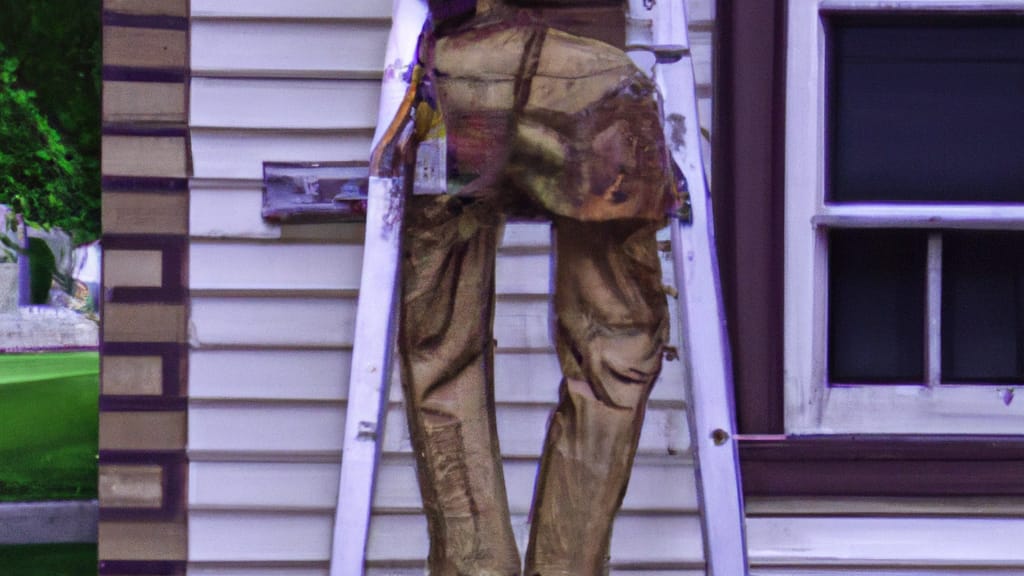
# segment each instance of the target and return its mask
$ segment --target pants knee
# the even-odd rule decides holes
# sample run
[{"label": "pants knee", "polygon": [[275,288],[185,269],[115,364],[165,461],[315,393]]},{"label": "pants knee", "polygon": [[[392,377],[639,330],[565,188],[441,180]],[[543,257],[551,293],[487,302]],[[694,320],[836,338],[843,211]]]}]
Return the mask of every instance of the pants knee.
[{"label": "pants knee", "polygon": [[587,363],[587,378],[597,398],[608,405],[633,410],[639,409],[646,401],[661,369],[665,340],[658,331],[651,332],[637,329],[626,332],[596,337],[588,347],[592,356]]}]

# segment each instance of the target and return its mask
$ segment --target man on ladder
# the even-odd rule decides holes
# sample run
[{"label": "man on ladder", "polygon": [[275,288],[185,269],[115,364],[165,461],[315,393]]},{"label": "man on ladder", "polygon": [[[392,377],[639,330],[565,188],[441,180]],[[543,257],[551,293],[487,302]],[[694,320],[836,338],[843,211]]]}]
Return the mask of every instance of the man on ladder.
[{"label": "man on ladder", "polygon": [[647,398],[660,370],[669,324],[655,236],[676,196],[654,83],[622,52],[609,45],[557,30],[504,6],[446,0],[431,0],[432,29],[424,36],[419,54],[426,73],[420,90],[425,100],[434,95],[448,141],[449,190],[460,184],[454,194],[408,198],[405,217],[399,347],[411,432],[431,539],[430,574],[519,574],[519,558],[509,518],[493,405],[493,356],[494,264],[502,216],[550,216],[556,235],[557,266],[555,296],[557,350],[563,373],[559,404],[549,425],[535,497],[526,574],[554,576],[604,573],[613,518],[622,501],[638,442]]},{"label": "man on ladder", "polygon": [[[663,120],[655,84],[624,52],[610,45],[552,28],[530,14],[494,0],[427,0],[430,10],[405,102],[373,155],[372,172],[411,171],[417,145],[428,140],[432,160],[446,173],[438,194],[406,196],[402,234],[399,346],[408,419],[430,538],[429,566],[431,575],[520,575],[519,553],[512,533],[496,429],[493,388],[494,269],[499,230],[505,215],[551,218],[556,238],[556,346],[563,373],[559,403],[550,421],[535,492],[525,574],[529,576],[605,575],[612,524],[625,493],[649,395],[660,370],[668,339],[669,321],[655,234],[681,200],[682,173],[673,168],[662,129]],[[566,4],[564,0],[531,1],[529,5]],[[350,458],[347,430],[345,459]]]}]

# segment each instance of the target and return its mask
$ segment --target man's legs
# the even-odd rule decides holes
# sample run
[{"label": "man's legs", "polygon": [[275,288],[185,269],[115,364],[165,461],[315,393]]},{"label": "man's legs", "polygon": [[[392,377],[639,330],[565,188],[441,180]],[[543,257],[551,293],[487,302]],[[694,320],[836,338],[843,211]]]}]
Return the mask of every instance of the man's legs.
[{"label": "man's legs", "polygon": [[560,391],[560,402],[550,422],[535,496],[529,547],[526,560],[526,576],[592,576],[606,573],[612,522],[624,496],[641,429],[647,398],[661,367],[662,352],[668,338],[668,317],[655,236],[656,224],[641,221],[581,222],[559,218],[555,223],[557,234],[557,283],[555,292],[558,352],[564,375]]},{"label": "man's legs", "polygon": [[431,543],[429,562],[431,576],[509,576],[519,574],[519,557],[511,527],[494,417],[493,358],[494,268],[500,212],[483,201],[469,202],[446,196],[415,196],[408,199],[404,232],[402,278],[402,301],[399,342],[402,365],[402,377],[411,434]]}]

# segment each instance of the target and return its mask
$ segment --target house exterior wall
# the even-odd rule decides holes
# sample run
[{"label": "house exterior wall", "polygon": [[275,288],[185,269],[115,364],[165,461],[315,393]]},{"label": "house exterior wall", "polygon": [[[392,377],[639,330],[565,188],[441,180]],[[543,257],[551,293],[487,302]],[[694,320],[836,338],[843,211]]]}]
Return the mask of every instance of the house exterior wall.
[{"label": "house exterior wall", "polygon": [[[106,0],[104,40],[104,243],[130,275],[107,268],[108,278],[134,278],[138,285],[106,284],[101,402],[99,555],[101,574],[183,573],[200,574],[325,575],[339,463],[352,324],[361,258],[361,225],[273,226],[259,219],[262,161],[365,160],[373,126],[389,2],[191,0],[182,1]],[[1014,497],[914,497],[774,496],[761,493],[747,498],[748,540],[753,574],[807,576],[963,574],[1008,575],[1024,571],[1024,502]],[[500,307],[497,338],[510,344],[498,354],[498,391],[509,492],[522,539],[540,435],[559,376],[546,331],[550,233],[543,224],[511,224],[499,260]],[[696,494],[682,413],[681,372],[669,363],[656,391],[644,444],[613,546],[615,573],[692,575],[703,574]],[[420,574],[426,543],[396,382],[377,490],[368,563],[372,574]],[[711,37],[715,14],[750,7],[741,1],[688,0],[703,127],[711,126]],[[734,124],[723,140],[766,128]],[[520,388],[507,387],[511,374],[530,383]]]},{"label": "house exterior wall", "polygon": [[188,1],[104,0],[103,9],[102,243],[105,251],[99,438],[99,505],[98,553],[100,574],[184,574],[187,555],[185,498],[186,394],[185,377],[187,304],[186,281],[189,156],[186,109],[188,77]]},{"label": "house exterior wall", "polygon": [[[339,471],[354,323],[362,258],[361,224],[271,225],[260,218],[263,161],[367,161],[375,122],[385,41],[390,27],[391,1],[341,2],[334,0],[192,0],[189,109],[193,171],[189,186],[189,398],[188,573],[192,575],[327,574]],[[498,306],[495,325],[498,419],[515,530],[524,549],[532,487],[547,418],[556,400],[560,374],[549,334],[550,230],[544,223],[509,223],[497,263]],[[616,574],[703,575],[703,549],[687,423],[682,364],[670,361],[654,391],[629,492],[612,542],[612,565]],[[366,565],[370,574],[421,574],[428,546],[397,374],[393,380],[371,523]],[[691,10],[705,125],[710,125],[710,45],[713,3],[694,0]],[[670,258],[665,257],[665,284],[673,284]]]}]

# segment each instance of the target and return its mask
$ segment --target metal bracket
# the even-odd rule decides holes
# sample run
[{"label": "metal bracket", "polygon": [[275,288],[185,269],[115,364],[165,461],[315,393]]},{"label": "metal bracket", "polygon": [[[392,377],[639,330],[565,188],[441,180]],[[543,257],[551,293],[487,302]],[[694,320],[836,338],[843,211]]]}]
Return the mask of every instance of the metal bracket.
[{"label": "metal bracket", "polygon": [[655,57],[657,64],[669,64],[677,62],[683,58],[690,55],[690,49],[682,45],[670,45],[650,44],[634,43],[625,45],[625,51],[642,51],[652,53]]}]

